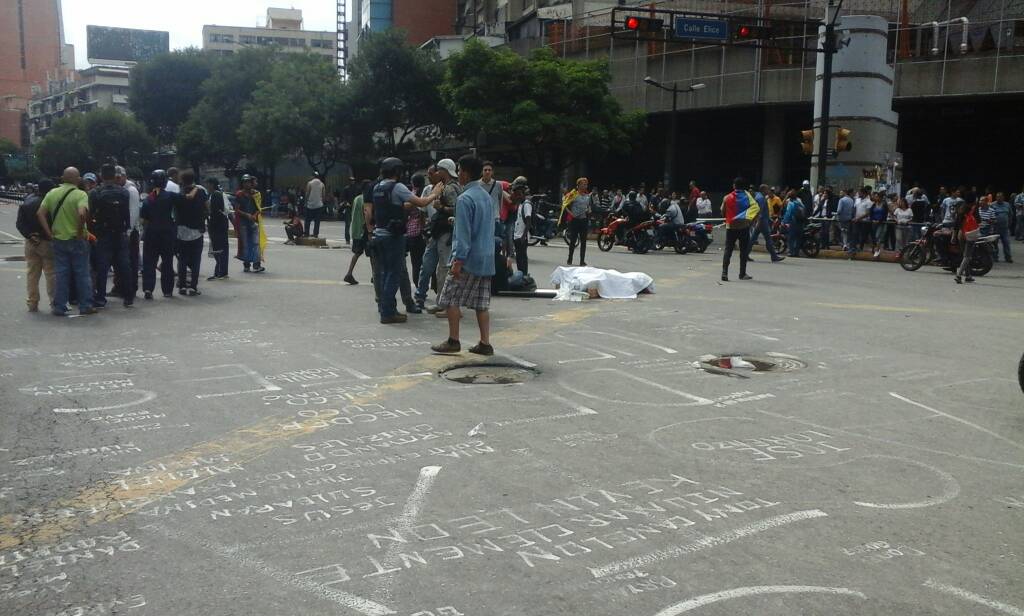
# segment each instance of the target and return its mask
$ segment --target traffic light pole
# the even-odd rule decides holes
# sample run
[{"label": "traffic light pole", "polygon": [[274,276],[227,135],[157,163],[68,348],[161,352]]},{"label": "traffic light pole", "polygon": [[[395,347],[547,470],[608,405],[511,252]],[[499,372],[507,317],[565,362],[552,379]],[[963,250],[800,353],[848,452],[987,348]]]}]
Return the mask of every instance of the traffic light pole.
[{"label": "traffic light pole", "polygon": [[672,111],[671,115],[669,148],[666,157],[666,163],[664,175],[664,183],[666,190],[672,191],[673,187],[673,180],[677,142],[678,116],[677,108],[679,91],[678,87],[672,87]]},{"label": "traffic light pole", "polygon": [[831,90],[833,71],[833,59],[836,52],[835,29],[834,19],[828,14],[825,22],[823,47],[822,51],[824,55],[823,62],[821,112],[819,122],[820,133],[817,153],[818,169],[818,186],[827,185],[827,167],[829,143],[830,109]]}]

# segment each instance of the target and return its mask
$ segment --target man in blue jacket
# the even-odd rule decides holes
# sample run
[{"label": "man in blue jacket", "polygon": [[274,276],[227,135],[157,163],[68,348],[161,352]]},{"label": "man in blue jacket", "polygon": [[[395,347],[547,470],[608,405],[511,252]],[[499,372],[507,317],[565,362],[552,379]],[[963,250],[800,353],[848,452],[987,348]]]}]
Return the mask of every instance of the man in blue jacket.
[{"label": "man in blue jacket", "polygon": [[459,182],[465,188],[457,200],[453,238],[451,267],[438,299],[438,306],[446,310],[449,327],[449,336],[447,340],[431,347],[435,353],[453,354],[461,351],[460,332],[461,307],[470,308],[476,312],[480,333],[480,342],[469,349],[471,353],[488,356],[493,355],[494,351],[489,341],[489,312],[491,280],[495,273],[494,245],[495,237],[494,212],[492,200],[477,178],[481,177],[482,163],[476,156],[466,155],[459,160]]}]

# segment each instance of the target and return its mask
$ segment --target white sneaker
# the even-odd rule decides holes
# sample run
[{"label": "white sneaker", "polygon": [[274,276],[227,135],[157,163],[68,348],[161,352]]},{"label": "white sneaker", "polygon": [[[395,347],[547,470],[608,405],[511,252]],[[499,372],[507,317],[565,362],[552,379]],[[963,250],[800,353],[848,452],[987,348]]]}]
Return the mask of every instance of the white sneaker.
[{"label": "white sneaker", "polygon": [[873,254],[874,258],[879,258],[881,250],[880,249],[876,249]]}]

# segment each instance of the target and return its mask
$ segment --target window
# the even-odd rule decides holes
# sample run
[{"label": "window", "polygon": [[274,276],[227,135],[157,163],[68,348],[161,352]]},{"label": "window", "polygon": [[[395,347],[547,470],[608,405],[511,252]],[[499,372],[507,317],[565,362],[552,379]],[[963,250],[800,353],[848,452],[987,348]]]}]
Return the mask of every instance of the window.
[{"label": "window", "polygon": [[231,34],[211,33],[210,38],[210,43],[234,43],[234,36]]},{"label": "window", "polygon": [[243,44],[257,44],[257,37],[250,35],[240,35],[239,42]]}]

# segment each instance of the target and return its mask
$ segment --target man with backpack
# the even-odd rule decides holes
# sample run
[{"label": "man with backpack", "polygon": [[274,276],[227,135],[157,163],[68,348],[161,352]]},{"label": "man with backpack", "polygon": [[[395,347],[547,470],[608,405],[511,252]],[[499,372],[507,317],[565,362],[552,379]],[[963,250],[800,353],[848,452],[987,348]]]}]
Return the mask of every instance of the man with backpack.
[{"label": "man with backpack", "polygon": [[51,243],[45,236],[37,216],[42,203],[47,194],[54,188],[54,183],[48,179],[43,179],[39,183],[34,193],[26,198],[19,207],[16,226],[25,239],[24,252],[27,269],[27,304],[29,312],[37,312],[40,298],[39,283],[41,275],[45,275],[47,295],[52,304],[54,297],[54,263]]},{"label": "man with backpack", "polygon": [[221,190],[217,178],[208,177],[205,184],[210,197],[209,204],[210,212],[209,216],[208,229],[210,240],[210,253],[216,262],[213,276],[209,277],[208,281],[228,279],[228,224],[229,204],[225,195]]},{"label": "man with backpack", "polygon": [[89,193],[90,227],[96,237],[95,250],[95,286],[93,298],[93,305],[98,308],[106,307],[107,278],[111,265],[115,270],[119,294],[126,308],[132,306],[134,302],[136,278],[131,275],[129,254],[130,242],[127,234],[130,228],[130,196],[128,190],[117,184],[115,165],[106,164],[101,167],[102,184]]},{"label": "man with backpack", "polygon": [[91,302],[93,294],[90,273],[88,235],[89,199],[87,193],[77,188],[81,179],[79,169],[69,166],[63,173],[60,187],[49,192],[43,200],[37,213],[37,219],[45,237],[52,242],[55,274],[55,291],[52,304],[52,313],[56,316],[66,316],[70,284],[75,283],[78,299],[78,307],[80,315],[88,315],[97,313]]}]

